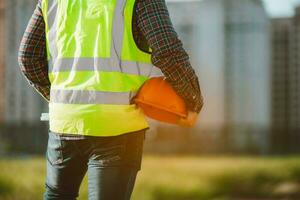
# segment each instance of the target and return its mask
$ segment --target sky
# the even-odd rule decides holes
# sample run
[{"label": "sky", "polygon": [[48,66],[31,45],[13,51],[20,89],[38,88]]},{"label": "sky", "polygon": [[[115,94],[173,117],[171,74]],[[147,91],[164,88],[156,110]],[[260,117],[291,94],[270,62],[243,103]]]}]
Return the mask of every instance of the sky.
[{"label": "sky", "polygon": [[283,17],[292,16],[294,12],[293,11],[294,6],[299,5],[300,5],[300,0],[264,0],[266,8],[270,16],[275,17]]}]

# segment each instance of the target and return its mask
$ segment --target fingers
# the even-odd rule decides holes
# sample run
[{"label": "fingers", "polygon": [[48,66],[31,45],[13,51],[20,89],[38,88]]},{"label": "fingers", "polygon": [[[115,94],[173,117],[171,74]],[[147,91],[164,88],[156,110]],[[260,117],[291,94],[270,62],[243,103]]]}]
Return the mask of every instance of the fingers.
[{"label": "fingers", "polygon": [[181,126],[186,127],[191,127],[194,125],[192,123],[186,120],[180,120],[178,124]]},{"label": "fingers", "polygon": [[181,118],[178,123],[181,126],[188,127],[192,127],[196,124],[198,117],[198,113],[194,112],[188,112],[188,114],[186,118]]}]

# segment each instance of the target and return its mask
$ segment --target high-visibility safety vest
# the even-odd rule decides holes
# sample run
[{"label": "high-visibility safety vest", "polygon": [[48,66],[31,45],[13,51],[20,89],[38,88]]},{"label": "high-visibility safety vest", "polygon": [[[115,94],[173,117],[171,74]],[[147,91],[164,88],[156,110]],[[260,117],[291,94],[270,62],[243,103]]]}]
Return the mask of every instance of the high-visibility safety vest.
[{"label": "high-visibility safety vest", "polygon": [[131,99],[147,79],[151,76],[156,69],[151,63],[151,56],[138,48],[134,40],[132,30],[132,22],[135,0],[42,0],[42,11],[46,26],[47,53],[49,65],[49,77],[51,84],[49,111],[50,130],[59,133],[95,136],[113,136],[143,129],[148,127],[144,114],[136,105],[129,103]]}]

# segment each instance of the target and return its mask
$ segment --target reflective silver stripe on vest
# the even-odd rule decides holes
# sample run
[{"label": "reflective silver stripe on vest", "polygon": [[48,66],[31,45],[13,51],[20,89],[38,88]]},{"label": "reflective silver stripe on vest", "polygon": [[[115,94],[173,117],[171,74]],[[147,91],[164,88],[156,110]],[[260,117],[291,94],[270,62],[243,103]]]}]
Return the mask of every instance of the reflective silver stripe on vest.
[{"label": "reflective silver stripe on vest", "polygon": [[123,41],[124,29],[125,29],[124,24],[124,20],[125,20],[123,15],[125,6],[126,4],[126,0],[117,0],[115,8],[114,13],[112,28],[112,33],[111,52],[111,58],[114,63],[112,66],[116,69],[119,68],[121,72],[122,71],[121,60],[121,54]]},{"label": "reflective silver stripe on vest", "polygon": [[101,104],[122,105],[128,105],[130,104],[130,100],[133,96],[134,98],[135,93],[129,92],[107,92],[97,91],[77,90],[51,90],[50,97],[51,95],[50,102],[53,103],[76,104]]},{"label": "reflective silver stripe on vest", "polygon": [[[47,35],[48,35],[48,41],[56,41],[57,37],[57,18],[58,4],[55,2],[58,0],[48,0],[48,10],[47,15],[49,31]],[[55,43],[56,42],[49,42],[50,56],[51,54],[50,60],[52,60],[52,58],[56,58],[58,54],[57,47]],[[49,66],[53,65],[52,64],[51,62]]]},{"label": "reflective silver stripe on vest", "polygon": [[[111,71],[143,76],[149,77],[150,76],[153,69],[153,65],[149,64],[130,61],[121,61],[120,64],[121,68],[111,68],[112,64],[114,63],[113,59],[109,58],[64,58],[62,59],[57,59],[53,66],[55,67],[51,68],[50,67],[50,72],[55,72],[78,71],[106,71],[111,72]],[[52,66],[51,62],[48,66]]]}]

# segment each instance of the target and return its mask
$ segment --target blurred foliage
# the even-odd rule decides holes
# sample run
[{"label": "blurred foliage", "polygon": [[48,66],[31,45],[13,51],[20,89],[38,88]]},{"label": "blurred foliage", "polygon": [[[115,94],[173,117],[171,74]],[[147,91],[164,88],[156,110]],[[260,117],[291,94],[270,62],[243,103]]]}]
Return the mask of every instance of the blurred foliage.
[{"label": "blurred foliage", "polygon": [[[133,200],[222,200],[245,199],[278,199],[282,198],[289,199],[300,199],[300,157],[219,157],[173,156],[161,156],[147,155],[144,157],[142,169],[139,173],[136,186],[133,195]],[[2,159],[0,162],[0,200],[29,200],[42,199],[44,189],[45,171],[45,160],[41,158],[25,159]],[[86,176],[81,189],[80,200],[87,199],[87,179]]]},{"label": "blurred foliage", "polygon": [[11,184],[8,177],[5,177],[1,176],[0,179],[0,196],[6,195],[7,194],[11,194],[9,193],[13,192],[13,184]]}]

